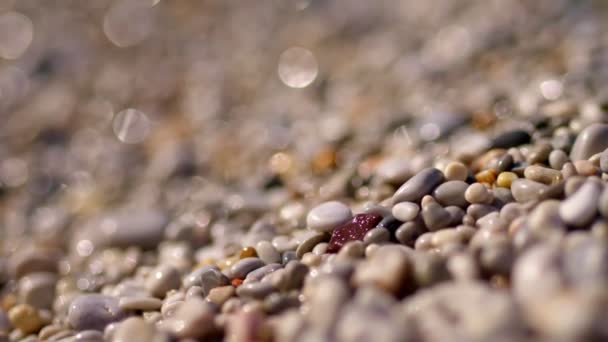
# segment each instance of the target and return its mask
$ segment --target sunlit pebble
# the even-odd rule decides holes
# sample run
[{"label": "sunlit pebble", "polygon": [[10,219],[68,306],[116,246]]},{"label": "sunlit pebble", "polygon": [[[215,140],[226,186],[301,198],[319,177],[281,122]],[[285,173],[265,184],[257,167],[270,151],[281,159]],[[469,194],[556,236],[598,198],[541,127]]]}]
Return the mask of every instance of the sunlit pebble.
[{"label": "sunlit pebble", "polygon": [[0,163],[0,181],[4,186],[11,187],[17,187],[23,184],[27,181],[29,176],[28,167],[25,161],[21,159],[17,158],[11,158],[5,160]]},{"label": "sunlit pebble", "polygon": [[15,59],[21,56],[25,52],[32,42],[34,34],[34,27],[32,21],[24,15],[20,13],[11,11],[0,14],[0,57],[7,59]]},{"label": "sunlit pebble", "polygon": [[439,137],[441,132],[439,127],[437,124],[433,123],[427,123],[422,126],[419,133],[421,138],[427,141],[431,141],[435,140]]},{"label": "sunlit pebble", "polygon": [[140,143],[146,138],[150,131],[150,122],[146,115],[142,112],[135,109],[130,108],[120,112],[114,117],[113,124],[113,130],[117,138],[124,143],[133,144]]},{"label": "sunlit pebble", "polygon": [[103,23],[103,30],[107,38],[114,44],[119,47],[126,47],[135,45],[141,42],[148,37],[155,25],[155,10],[154,5],[159,2],[152,1],[132,0],[115,1],[106,13]]},{"label": "sunlit pebble", "polygon": [[543,97],[548,100],[556,100],[562,95],[563,91],[563,84],[561,81],[553,79],[542,81],[540,85],[540,90]]},{"label": "sunlit pebble", "polygon": [[303,88],[309,86],[316,78],[318,74],[318,64],[312,52],[302,47],[292,47],[283,52],[280,56],[278,67],[278,75],[282,82],[286,85],[293,88]]},{"label": "sunlit pebble", "polygon": [[82,240],[77,243],[76,250],[79,255],[83,257],[87,257],[91,255],[92,254],[94,250],[94,246],[90,240]]}]

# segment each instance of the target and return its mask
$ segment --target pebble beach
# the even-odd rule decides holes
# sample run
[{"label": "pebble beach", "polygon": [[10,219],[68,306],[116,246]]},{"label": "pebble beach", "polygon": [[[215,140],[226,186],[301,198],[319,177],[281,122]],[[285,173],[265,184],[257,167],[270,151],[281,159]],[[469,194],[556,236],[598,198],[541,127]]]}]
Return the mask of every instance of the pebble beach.
[{"label": "pebble beach", "polygon": [[0,0],[0,342],[221,342],[278,342],[607,341],[608,333],[608,3],[601,0],[474,1],[262,0],[98,0],[84,1]]}]

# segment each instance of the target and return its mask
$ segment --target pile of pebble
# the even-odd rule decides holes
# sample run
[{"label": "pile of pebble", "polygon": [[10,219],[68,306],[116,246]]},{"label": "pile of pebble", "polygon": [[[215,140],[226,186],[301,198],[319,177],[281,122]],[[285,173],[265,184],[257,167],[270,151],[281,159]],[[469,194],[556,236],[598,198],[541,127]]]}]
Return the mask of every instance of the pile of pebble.
[{"label": "pile of pebble", "polygon": [[[8,114],[0,133],[0,342],[270,341],[608,341],[608,103],[602,90],[608,81],[603,33],[608,31],[608,9],[602,1],[424,1],[299,1],[292,9],[272,2],[223,2],[153,1],[158,25],[166,30],[132,47],[118,46],[138,56],[137,68],[99,33],[99,24],[83,19],[107,12],[108,3],[95,1],[59,6],[25,1],[11,5],[34,19],[37,34],[61,37],[49,48],[51,39],[38,41],[19,69],[31,71],[30,89],[0,106]],[[307,89],[293,90],[268,80],[263,44],[278,35],[277,41],[305,40],[323,67],[319,79]],[[157,125],[138,130],[136,137],[114,134],[102,115],[108,105],[138,104]],[[214,54],[241,49],[227,59],[209,57],[195,38],[203,31]],[[222,70],[218,76],[190,60],[205,55],[204,64]],[[0,63],[0,90],[13,81]],[[173,57],[170,48],[188,50]],[[280,50],[273,40],[267,51]],[[111,34],[113,44],[123,36]],[[272,25],[286,29],[280,35]],[[61,35],[68,26],[72,36]]]}]

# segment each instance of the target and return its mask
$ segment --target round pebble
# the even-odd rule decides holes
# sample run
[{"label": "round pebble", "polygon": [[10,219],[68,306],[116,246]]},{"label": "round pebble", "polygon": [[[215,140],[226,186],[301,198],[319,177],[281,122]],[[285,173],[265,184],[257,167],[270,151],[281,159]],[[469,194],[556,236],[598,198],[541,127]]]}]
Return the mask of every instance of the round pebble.
[{"label": "round pebble", "polygon": [[67,320],[71,327],[77,331],[88,330],[94,330],[103,331],[108,324],[119,321],[126,317],[126,313],[120,308],[118,299],[114,297],[98,294],[85,294],[75,298],[70,305],[68,311]]},{"label": "round pebble", "polygon": [[450,162],[446,167],[444,171],[445,176],[446,180],[451,181],[465,181],[468,175],[468,171],[465,165],[459,162]]},{"label": "round pebble", "polygon": [[441,206],[451,206],[466,207],[468,204],[465,198],[465,192],[469,186],[468,184],[463,181],[448,181],[438,186],[433,192],[433,196]]},{"label": "round pebble", "polygon": [[469,203],[488,204],[493,202],[494,197],[490,191],[483,184],[479,183],[474,183],[468,186],[464,193],[464,197]]},{"label": "round pebble", "polygon": [[308,214],[306,220],[308,228],[320,232],[330,232],[338,225],[350,219],[352,215],[350,208],[342,203],[335,201],[329,201],[321,204],[313,208]]},{"label": "round pebble", "polygon": [[418,204],[411,202],[401,202],[394,205],[392,209],[392,215],[397,219],[403,222],[411,221],[417,217],[420,210]]}]

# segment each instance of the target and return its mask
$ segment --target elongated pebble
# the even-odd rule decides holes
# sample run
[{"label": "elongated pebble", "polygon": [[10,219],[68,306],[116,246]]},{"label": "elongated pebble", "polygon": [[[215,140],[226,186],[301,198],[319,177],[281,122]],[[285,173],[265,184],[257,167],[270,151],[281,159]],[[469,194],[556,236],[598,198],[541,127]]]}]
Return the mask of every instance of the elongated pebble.
[{"label": "elongated pebble", "polygon": [[525,168],[524,173],[525,178],[534,181],[548,185],[556,183],[562,179],[562,175],[560,171],[538,165],[532,165]]},{"label": "elongated pebble", "polygon": [[261,241],[257,243],[255,248],[258,256],[261,260],[268,264],[281,262],[281,255],[271,243],[267,241]]},{"label": "elongated pebble", "polygon": [[511,191],[513,196],[517,202],[522,203],[538,199],[542,192],[546,190],[547,186],[541,183],[525,179],[515,179],[511,185]]},{"label": "elongated pebble", "polygon": [[415,202],[420,200],[423,196],[428,194],[436,187],[443,182],[444,178],[443,173],[439,170],[435,168],[428,168],[421,171],[407,181],[397,190],[393,196],[393,202],[397,203],[405,201]]},{"label": "elongated pebble", "polygon": [[126,315],[125,311],[120,308],[118,298],[108,296],[99,294],[86,294],[75,298],[70,305],[68,311],[67,320],[71,327],[78,331],[91,329],[102,331],[108,324],[122,320]]},{"label": "elongated pebble", "polygon": [[591,222],[597,212],[597,204],[601,194],[601,185],[592,180],[587,180],[577,191],[560,204],[559,213],[561,217],[566,223],[576,227],[581,227]]},{"label": "elongated pebble", "polygon": [[608,146],[608,124],[595,123],[588,126],[579,133],[571,150],[570,155],[570,160],[575,161],[586,159],[597,153],[603,152]]},{"label": "elongated pebble", "polygon": [[465,198],[465,192],[469,186],[466,182],[462,181],[448,181],[441,184],[433,191],[433,195],[439,204],[443,206],[453,206],[466,207],[468,204]]},{"label": "elongated pebble", "polygon": [[334,201],[328,201],[330,202],[325,202],[311,209],[307,216],[306,222],[309,229],[321,232],[330,232],[338,225],[348,220],[352,217],[352,213],[349,207],[340,202]]},{"label": "elongated pebble", "polygon": [[229,280],[220,270],[220,269],[214,266],[203,266],[193,271],[184,278],[183,284],[186,289],[195,286],[200,286],[203,290],[204,294],[207,295],[211,289],[217,287],[227,285],[229,284]]},{"label": "elongated pebble", "polygon": [[264,262],[260,259],[256,257],[252,257],[246,258],[240,260],[233,265],[230,269],[231,275],[236,278],[246,278],[247,274],[254,270],[264,266]]},{"label": "elongated pebble", "polygon": [[325,233],[317,233],[302,241],[296,250],[296,254],[297,258],[302,258],[303,255],[313,250],[314,247],[319,243],[323,242],[328,241],[329,235]]},{"label": "elongated pebble", "polygon": [[122,297],[119,301],[119,307],[124,310],[136,310],[147,311],[156,310],[160,309],[162,305],[162,301],[160,299],[152,297]]}]

